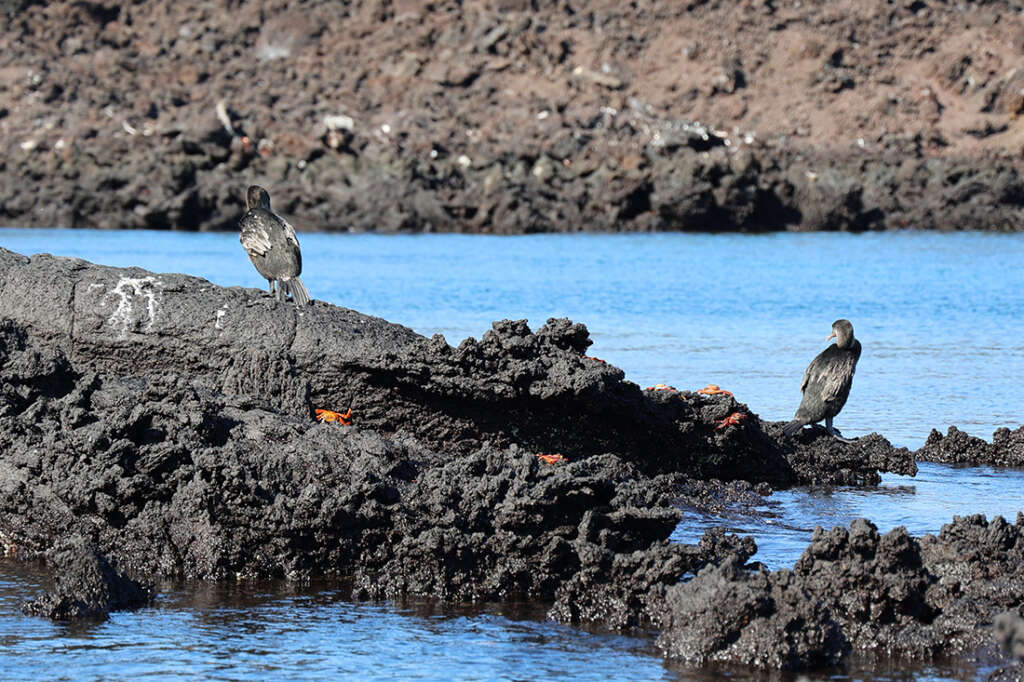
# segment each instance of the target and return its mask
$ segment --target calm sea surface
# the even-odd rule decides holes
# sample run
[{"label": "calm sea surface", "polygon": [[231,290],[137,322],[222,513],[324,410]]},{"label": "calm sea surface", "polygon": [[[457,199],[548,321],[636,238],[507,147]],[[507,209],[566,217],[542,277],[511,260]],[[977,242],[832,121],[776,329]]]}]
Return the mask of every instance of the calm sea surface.
[{"label": "calm sea surface", "polygon": [[[998,426],[1018,427],[1024,408],[1024,272],[1017,264],[1024,249],[1022,235],[905,233],[880,234],[658,235],[412,236],[301,234],[305,282],[312,296],[410,326],[422,334],[442,333],[454,345],[467,336],[481,337],[493,320],[527,318],[534,330],[552,316],[586,323],[595,342],[590,352],[624,369],[628,379],[645,386],[661,382],[689,390],[716,382],[765,419],[789,420],[799,401],[799,379],[839,316],[851,319],[864,348],[849,401],[835,423],[848,437],[879,431],[897,445],[919,448],[931,429],[955,425],[988,439]],[[35,670],[72,679],[197,676],[230,679],[327,677],[457,679],[711,679],[734,673],[676,669],[662,662],[650,639],[593,634],[544,622],[543,609],[498,605],[453,610],[432,605],[361,604],[348,601],[339,585],[168,585],[155,607],[116,615],[103,626],[71,628],[21,616],[16,604],[40,590],[44,574],[29,566],[0,562],[0,679],[22,677]],[[884,531],[903,524],[914,534],[936,532],[957,513],[1002,514],[1012,521],[1024,504],[1024,471],[923,465],[917,478],[886,476],[880,489],[800,489],[776,493],[766,500],[764,519],[689,517],[673,537],[688,542],[715,525],[754,535],[761,550],[756,558],[774,567],[792,565],[817,524],[829,528],[866,515]],[[0,229],[0,246],[27,254],[46,252],[108,264],[198,275],[221,285],[264,287],[233,234]],[[858,669],[832,679],[972,679],[988,668]]]}]

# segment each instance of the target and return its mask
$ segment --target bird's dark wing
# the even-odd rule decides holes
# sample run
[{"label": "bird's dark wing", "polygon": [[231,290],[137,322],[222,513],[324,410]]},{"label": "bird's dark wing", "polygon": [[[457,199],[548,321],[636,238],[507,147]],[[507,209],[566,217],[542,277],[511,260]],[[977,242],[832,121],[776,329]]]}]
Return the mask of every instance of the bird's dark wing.
[{"label": "bird's dark wing", "polygon": [[851,385],[859,353],[859,346],[856,353],[841,350],[832,345],[820,353],[808,367],[804,374],[801,390],[806,390],[808,386],[812,386],[822,403],[830,403],[840,398],[845,399]]},{"label": "bird's dark wing", "polygon": [[286,239],[290,242],[297,248],[299,247],[296,232],[293,226],[286,220],[278,216],[279,219],[284,229]]},{"label": "bird's dark wing", "polygon": [[843,353],[841,358],[835,358],[835,363],[825,379],[822,389],[822,398],[825,403],[834,403],[838,398],[844,401],[849,392],[855,370],[856,360],[850,353]]},{"label": "bird's dark wing", "polygon": [[264,223],[251,213],[247,213],[240,221],[241,232],[239,238],[242,245],[246,252],[252,255],[262,256],[266,255],[271,248],[272,244]]}]

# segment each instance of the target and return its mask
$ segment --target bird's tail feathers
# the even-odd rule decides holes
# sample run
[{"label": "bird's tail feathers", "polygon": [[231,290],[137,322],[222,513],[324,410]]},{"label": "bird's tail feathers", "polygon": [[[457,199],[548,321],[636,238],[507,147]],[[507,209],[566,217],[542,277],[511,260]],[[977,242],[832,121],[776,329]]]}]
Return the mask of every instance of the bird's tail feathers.
[{"label": "bird's tail feathers", "polygon": [[792,437],[797,434],[804,425],[804,423],[800,420],[794,420],[786,424],[783,428],[783,434],[787,437]]},{"label": "bird's tail feathers", "polygon": [[290,293],[294,301],[297,306],[305,306],[309,304],[311,299],[308,292],[302,282],[298,277],[294,277],[286,281],[281,282],[287,293]]}]

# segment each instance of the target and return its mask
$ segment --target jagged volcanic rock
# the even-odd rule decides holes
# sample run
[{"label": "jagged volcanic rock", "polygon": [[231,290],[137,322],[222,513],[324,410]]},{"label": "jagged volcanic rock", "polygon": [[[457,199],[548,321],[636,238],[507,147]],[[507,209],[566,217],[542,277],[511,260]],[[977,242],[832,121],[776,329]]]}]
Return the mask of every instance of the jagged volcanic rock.
[{"label": "jagged volcanic rock", "polygon": [[915,464],[907,451],[889,449],[885,459],[879,440],[863,439],[863,446],[847,446],[826,438],[792,448],[768,436],[756,418],[734,425],[720,423],[731,413],[751,411],[730,396],[642,390],[624,379],[623,370],[583,355],[590,342],[585,326],[553,319],[533,334],[524,321],[500,321],[478,341],[470,337],[453,349],[439,336],[428,340],[403,327],[319,302],[300,312],[246,289],[218,287],[197,278],[87,265],[82,261],[41,256],[31,259],[0,250],[0,308],[9,322],[12,337],[34,354],[29,338],[43,343],[65,366],[63,391],[84,374],[180,381],[225,396],[247,396],[269,408],[300,418],[312,418],[313,407],[354,408],[357,425],[387,434],[406,430],[429,448],[467,454],[488,442],[500,448],[516,443],[536,452],[560,452],[571,459],[607,452],[627,453],[631,462],[647,472],[683,471],[694,477],[740,478],[782,485],[803,481],[871,481],[879,468],[913,474]]},{"label": "jagged volcanic rock", "polygon": [[1024,619],[1015,609],[998,614],[994,623],[994,638],[1004,652],[1019,660],[1024,659]]},{"label": "jagged volcanic rock", "polygon": [[[793,568],[768,572],[761,568],[745,569],[734,563],[711,564],[701,570],[692,580],[667,588],[659,622],[663,632],[658,641],[668,656],[692,663],[715,661],[749,664],[766,668],[803,669],[834,663],[849,651],[915,659],[957,655],[986,645],[992,637],[991,625],[998,614],[1024,600],[1024,513],[1012,525],[999,516],[988,522],[983,516],[957,517],[936,536],[910,537],[902,526],[880,536],[875,526],[865,519],[855,520],[849,528],[817,529],[809,546]],[[1004,628],[1012,641],[1012,628]]]},{"label": "jagged volcanic rock", "polygon": [[26,614],[43,616],[55,620],[106,620],[110,611],[124,610],[144,605],[151,601],[153,594],[151,588],[144,587],[116,570],[105,556],[98,553],[96,549],[81,536],[76,535],[61,542],[48,552],[47,562],[55,577],[56,586],[54,591],[21,606]]},{"label": "jagged volcanic rock", "polygon": [[915,460],[953,464],[989,465],[996,466],[1024,466],[1024,426],[1013,430],[1004,427],[996,430],[990,443],[961,431],[955,426],[949,426],[945,437],[933,428],[924,445],[915,452]]},{"label": "jagged volcanic rock", "polygon": [[[775,636],[799,623],[818,624],[792,641],[792,649],[768,649],[755,626],[740,637],[746,652],[765,665],[798,667],[835,660],[882,623],[869,619],[862,632],[837,618],[827,590],[839,577],[817,567],[848,551],[840,538],[817,537],[808,552],[817,566],[787,578],[742,568],[756,548],[751,540],[711,531],[694,547],[667,540],[689,509],[750,500],[776,486],[805,482],[872,483],[881,468],[912,474],[913,458],[875,435],[845,445],[810,428],[792,443],[775,438],[781,424],[766,424],[730,395],[644,390],[624,380],[622,370],[583,355],[590,344],[585,326],[554,319],[533,333],[522,321],[499,321],[478,341],[469,338],[454,349],[441,338],[426,339],[401,326],[319,302],[302,311],[253,290],[218,287],[197,278],[104,267],[44,255],[28,258],[0,249],[0,543],[39,553],[79,534],[130,576],[209,578],[352,576],[356,596],[379,598],[425,595],[449,600],[531,598],[550,600],[555,619],[619,628],[663,626],[668,649],[693,648],[680,626],[691,621],[713,627],[713,613],[687,619],[686,590],[700,590],[705,574],[745,583],[736,596]],[[876,561],[857,556],[870,588],[918,546],[905,537],[906,552],[879,540]],[[902,618],[954,607],[917,599],[920,583],[904,578],[911,601],[901,600],[898,586],[881,599]],[[353,426],[315,421],[313,408],[344,410],[351,404]],[[851,600],[868,587],[839,581]],[[736,624],[706,641],[730,641]],[[543,453],[563,455],[550,464],[536,456]],[[772,608],[758,594],[776,594]],[[689,482],[714,475],[720,482]],[[924,571],[908,563],[908,576]],[[706,643],[696,649],[717,656]]]},{"label": "jagged volcanic rock", "polygon": [[298,229],[510,233],[595,230],[852,230],[908,228],[1019,230],[1024,229],[1022,28],[1019,1],[784,3],[627,3],[611,0],[464,2],[291,1],[130,3],[14,0],[0,7],[0,217],[4,224],[117,228],[231,229],[244,209],[243,187],[251,181],[266,186]]}]

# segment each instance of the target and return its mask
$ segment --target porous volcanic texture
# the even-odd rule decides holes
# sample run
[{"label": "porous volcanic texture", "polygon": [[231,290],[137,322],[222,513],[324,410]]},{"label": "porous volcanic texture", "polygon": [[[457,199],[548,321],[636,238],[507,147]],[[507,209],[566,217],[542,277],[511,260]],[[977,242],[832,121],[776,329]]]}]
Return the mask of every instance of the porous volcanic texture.
[{"label": "porous volcanic texture", "polygon": [[[901,526],[881,536],[869,520],[855,520],[848,529],[816,530],[809,546],[792,570],[745,569],[728,561],[706,566],[690,581],[665,588],[665,603],[659,611],[662,633],[658,642],[668,656],[696,664],[714,660],[780,669],[804,669],[833,664],[848,652],[919,660],[939,656],[955,656],[984,647],[993,640],[992,624],[998,615],[1024,601],[1024,515],[1020,514],[1012,525],[999,516],[988,522],[983,516],[956,517],[937,534],[914,539]],[[994,634],[1012,643],[1015,630],[1004,625],[1006,632]]]},{"label": "porous volcanic texture", "polygon": [[[644,391],[624,378],[623,370],[583,354],[591,342],[585,325],[553,319],[533,334],[524,321],[499,321],[478,341],[470,337],[453,349],[440,335],[428,340],[401,326],[318,301],[301,311],[254,290],[218,287],[198,278],[100,266],[44,255],[29,259],[0,248],[0,310],[4,311],[10,342],[30,354],[12,381],[33,384],[48,380],[47,396],[86,386],[80,376],[189,386],[221,396],[244,397],[292,418],[312,420],[314,408],[353,409],[355,425],[389,435],[404,431],[432,450],[466,455],[486,445],[502,448],[517,444],[535,453],[561,453],[571,460],[608,452],[623,454],[645,473],[680,472],[695,478],[745,479],[776,484],[877,482],[878,470],[911,475],[917,470],[911,454],[874,435],[846,445],[810,429],[794,444],[774,439],[750,410],[731,396],[671,391]],[[164,418],[143,409],[146,432],[158,443],[169,431]],[[223,440],[230,424],[208,429]],[[735,425],[724,420],[735,413],[742,417]],[[35,295],[45,286],[47,297]]]},{"label": "porous volcanic texture", "polygon": [[[696,545],[669,543],[670,534],[691,510],[752,504],[773,485],[873,483],[881,470],[914,474],[913,456],[874,434],[846,445],[812,428],[790,441],[778,438],[782,423],[765,423],[731,395],[641,388],[624,380],[622,370],[584,355],[591,341],[584,325],[553,319],[534,333],[521,321],[499,321],[482,338],[451,347],[440,337],[425,339],[403,327],[319,302],[301,309],[252,289],[220,288],[198,278],[105,267],[45,255],[29,258],[0,249],[0,545],[27,555],[52,551],[51,566],[69,577],[37,607],[50,614],[96,616],[132,602],[107,578],[109,565],[136,579],[350,576],[357,598],[431,596],[446,600],[540,599],[549,602],[553,619],[613,628],[659,629],[666,655],[693,663],[720,661],[795,670],[838,663],[848,653],[882,647],[898,656],[926,657],[973,650],[991,640],[992,619],[1024,601],[1024,519],[957,518],[936,537],[912,538],[901,527],[881,537],[869,522],[818,532],[793,570],[772,572],[748,561],[756,550],[753,540],[710,530]],[[350,404],[352,425],[314,420],[314,408],[346,411]]]},{"label": "porous volcanic texture", "polygon": [[933,428],[924,445],[915,452],[915,460],[922,461],[956,464],[985,465],[1019,467],[1024,466],[1024,426],[1013,430],[1004,427],[996,430],[990,443],[961,431],[955,426],[949,426],[945,437]]},{"label": "porous volcanic texture", "polygon": [[976,2],[861,0],[840,3],[700,0],[684,3],[605,0],[542,3],[508,0],[421,2],[402,0],[123,3],[15,0],[0,5],[0,222],[17,225],[232,229],[243,209],[245,185],[262,183],[300,229],[511,233],[592,230],[852,230],[902,228],[1021,230],[1024,225],[1024,12],[1018,0]]},{"label": "porous volcanic texture", "polygon": [[[733,396],[645,390],[623,380],[622,370],[583,355],[590,343],[585,326],[555,319],[534,333],[522,322],[500,321],[478,341],[467,339],[457,349],[379,319],[318,302],[301,310],[254,290],[220,288],[197,278],[104,267],[43,255],[31,259],[0,249],[0,541],[30,554],[80,533],[131,575],[201,578],[351,576],[361,597],[429,595],[451,600],[531,597],[551,600],[558,618],[628,627],[648,623],[648,597],[713,561],[741,563],[754,552],[753,542],[713,533],[695,547],[667,542],[686,509],[705,508],[715,499],[748,499],[773,483],[874,481],[880,465],[913,474],[915,462],[905,449],[883,451],[880,436],[847,445],[809,430],[796,444],[779,441]],[[315,406],[343,411],[351,404],[353,426],[315,421]],[[686,482],[712,474],[737,484]],[[549,464],[537,454],[563,455]]]},{"label": "porous volcanic texture", "polygon": [[1002,613],[997,616],[994,623],[994,637],[1001,650],[1019,661],[1024,658],[1024,620],[1018,610],[1010,610]]},{"label": "porous volcanic texture", "polygon": [[130,609],[150,603],[152,596],[152,590],[143,586],[116,570],[105,556],[101,555],[82,536],[76,535],[61,542],[47,553],[47,563],[55,578],[55,588],[34,601],[24,603],[21,608],[26,614],[44,616],[54,620],[105,620],[111,611]]}]

